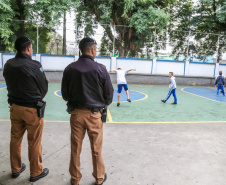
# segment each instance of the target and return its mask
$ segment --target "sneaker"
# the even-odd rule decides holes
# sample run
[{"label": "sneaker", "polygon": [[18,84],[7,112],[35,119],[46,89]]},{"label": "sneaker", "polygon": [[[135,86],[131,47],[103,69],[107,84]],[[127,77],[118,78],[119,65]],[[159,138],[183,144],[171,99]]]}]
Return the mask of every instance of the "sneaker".
[{"label": "sneaker", "polygon": [[103,182],[100,184],[94,184],[97,185],[103,185],[104,183],[107,179],[107,174],[105,173]]},{"label": "sneaker", "polygon": [[16,173],[12,173],[12,178],[17,178],[20,174],[21,173],[26,169],[26,165],[23,163],[22,162],[22,167],[20,171]]},{"label": "sneaker", "polygon": [[160,100],[164,103],[165,103],[165,100]]},{"label": "sneaker", "polygon": [[117,106],[120,106],[120,103],[118,101]]},{"label": "sneaker", "polygon": [[131,100],[129,99],[126,100],[129,102],[131,102]]},{"label": "sneaker", "polygon": [[170,104],[178,104],[174,102],[172,103]]}]

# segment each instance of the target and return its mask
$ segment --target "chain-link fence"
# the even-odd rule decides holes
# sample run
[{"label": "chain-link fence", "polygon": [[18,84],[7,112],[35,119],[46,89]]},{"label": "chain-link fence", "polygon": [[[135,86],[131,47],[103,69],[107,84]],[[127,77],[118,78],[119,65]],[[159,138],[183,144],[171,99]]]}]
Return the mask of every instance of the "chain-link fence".
[{"label": "chain-link fence", "polygon": [[[28,37],[32,40],[34,53],[62,55],[79,55],[78,44],[83,37],[90,37],[95,39],[97,43],[97,56],[106,56],[110,57],[114,56],[134,58],[155,58],[163,60],[186,60],[202,62],[215,62],[217,61],[226,62],[226,50],[225,46],[226,42],[226,36],[218,34],[196,32],[191,30],[187,31],[181,30],[163,30],[160,33],[156,27],[150,28],[150,33],[140,34],[136,33],[136,28],[123,25],[113,25],[109,24],[101,25],[77,24],[76,21],[66,22],[65,28],[62,23],[54,27],[49,27],[41,25],[31,21],[24,21],[23,33],[16,34],[18,35],[24,35]],[[0,52],[15,52],[13,45],[17,37],[14,33],[10,39],[11,44],[6,45],[0,44]],[[62,52],[64,47],[67,52]]]}]

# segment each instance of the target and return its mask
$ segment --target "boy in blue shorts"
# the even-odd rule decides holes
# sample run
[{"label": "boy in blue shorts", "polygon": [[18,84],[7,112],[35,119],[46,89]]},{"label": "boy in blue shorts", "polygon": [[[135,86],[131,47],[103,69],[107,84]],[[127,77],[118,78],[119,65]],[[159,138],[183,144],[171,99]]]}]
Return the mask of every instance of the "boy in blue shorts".
[{"label": "boy in blue shorts", "polygon": [[120,104],[120,95],[122,91],[122,89],[123,87],[126,92],[127,98],[128,103],[129,102],[131,102],[131,101],[129,97],[129,94],[127,82],[125,76],[128,72],[132,71],[136,71],[136,69],[130,69],[126,71],[121,69],[122,68],[117,68],[117,70],[111,70],[108,72],[116,72],[117,76],[117,77],[118,95],[117,94],[118,99],[117,106],[121,105]]},{"label": "boy in blue shorts", "polygon": [[174,97],[174,102],[170,104],[177,104],[176,89],[176,83],[174,75],[173,77],[173,72],[169,72],[170,81],[169,82],[169,92],[166,98],[162,100],[161,100],[164,104],[170,97],[172,93]]}]

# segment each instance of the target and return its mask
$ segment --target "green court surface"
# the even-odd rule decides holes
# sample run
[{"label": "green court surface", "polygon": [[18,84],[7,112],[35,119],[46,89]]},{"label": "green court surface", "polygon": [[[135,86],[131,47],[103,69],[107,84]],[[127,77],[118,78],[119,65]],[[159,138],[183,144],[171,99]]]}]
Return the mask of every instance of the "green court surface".
[{"label": "green court surface", "polygon": [[[148,85],[132,85],[128,84],[132,102],[130,103],[126,101],[125,90],[122,91],[122,100],[121,104],[118,108],[116,102],[116,93],[117,95],[116,85],[114,85],[115,90],[114,101],[109,107],[108,114],[108,122],[115,123],[186,123],[191,123],[195,122],[199,123],[214,122],[226,122],[226,116],[225,112],[226,108],[226,98],[221,94],[216,98],[215,89],[200,87],[202,89],[197,89],[197,87],[186,87],[178,86],[177,89],[178,105],[170,105],[173,100],[172,96],[164,105],[160,100],[165,98],[168,92],[168,86]],[[60,122],[69,121],[70,116],[66,111],[66,103],[60,96],[60,91],[61,83],[50,83],[48,93],[44,100],[47,102],[45,117],[45,122]],[[9,107],[7,103],[7,90],[3,85],[0,89],[0,121],[9,120]]]}]

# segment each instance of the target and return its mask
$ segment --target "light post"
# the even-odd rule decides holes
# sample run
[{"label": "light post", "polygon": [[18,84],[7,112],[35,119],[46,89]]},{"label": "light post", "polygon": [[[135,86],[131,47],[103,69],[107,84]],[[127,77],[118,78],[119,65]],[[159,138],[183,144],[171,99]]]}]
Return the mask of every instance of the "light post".
[{"label": "light post", "polygon": [[51,43],[50,54],[52,54],[52,50],[54,47],[54,43],[53,42]]},{"label": "light post", "polygon": [[57,45],[57,56],[58,54],[58,46],[60,42],[60,39],[56,39],[55,41]]}]

